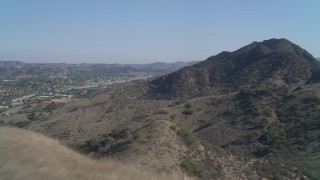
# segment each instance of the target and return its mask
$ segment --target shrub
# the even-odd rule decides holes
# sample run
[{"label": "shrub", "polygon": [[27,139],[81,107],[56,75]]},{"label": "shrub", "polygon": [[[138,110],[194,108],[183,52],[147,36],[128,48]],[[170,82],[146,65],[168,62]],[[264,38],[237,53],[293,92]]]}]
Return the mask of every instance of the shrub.
[{"label": "shrub", "polygon": [[173,125],[169,127],[171,128],[171,129],[175,131],[179,128],[178,127]]},{"label": "shrub", "polygon": [[37,117],[35,113],[33,111],[31,114],[30,112],[27,116],[28,120],[34,121],[37,120]]},{"label": "shrub", "polygon": [[320,104],[320,98],[316,96],[309,96],[305,98],[302,100],[303,103],[308,104],[314,103],[315,104]]},{"label": "shrub", "polygon": [[159,115],[157,114],[165,115],[169,114],[169,112],[164,110],[158,110],[154,112],[153,111],[153,115]]},{"label": "shrub", "polygon": [[11,122],[8,124],[16,127],[21,128],[28,126],[28,125],[32,123],[29,121],[19,121],[17,122]]},{"label": "shrub", "polygon": [[182,99],[181,100],[175,101],[168,105],[168,107],[171,107],[180,105],[184,103],[186,101]]},{"label": "shrub", "polygon": [[227,155],[228,154],[227,150],[221,147],[210,143],[205,141],[201,142],[201,144],[207,148],[212,151],[223,155]]},{"label": "shrub", "polygon": [[64,105],[64,103],[57,103],[51,102],[53,103],[48,104],[43,110],[47,112],[52,112],[54,110],[58,109]]},{"label": "shrub", "polygon": [[203,177],[205,175],[203,170],[199,165],[195,164],[189,160],[187,159],[183,160],[180,164],[180,167],[184,168],[187,172],[191,174],[199,177]]},{"label": "shrub", "polygon": [[261,143],[269,145],[275,148],[281,149],[284,145],[285,147],[286,137],[286,133],[281,131],[280,129],[276,128],[271,128],[264,134],[260,136],[259,140]]},{"label": "shrub", "polygon": [[176,132],[178,136],[182,137],[184,142],[187,146],[195,146],[196,140],[195,136],[192,134],[188,132],[184,129],[182,128],[178,128]]},{"label": "shrub", "polygon": [[192,106],[193,105],[189,102],[185,104],[184,107],[187,108],[191,108]]},{"label": "shrub", "polygon": [[192,115],[194,112],[195,111],[191,109],[187,109],[181,112],[183,115]]}]

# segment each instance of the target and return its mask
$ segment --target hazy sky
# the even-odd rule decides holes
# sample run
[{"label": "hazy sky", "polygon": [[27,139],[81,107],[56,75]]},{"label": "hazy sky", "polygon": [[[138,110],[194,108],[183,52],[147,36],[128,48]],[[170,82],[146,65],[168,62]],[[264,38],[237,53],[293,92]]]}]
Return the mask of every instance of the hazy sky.
[{"label": "hazy sky", "polygon": [[270,0],[266,1],[252,0],[147,0],[0,0],[0,60],[16,60],[28,62],[107,63],[141,63],[161,61],[165,62],[203,60],[224,50],[233,51],[253,41],[260,41],[272,38],[286,38],[304,48],[315,56],[320,56],[320,0]]}]

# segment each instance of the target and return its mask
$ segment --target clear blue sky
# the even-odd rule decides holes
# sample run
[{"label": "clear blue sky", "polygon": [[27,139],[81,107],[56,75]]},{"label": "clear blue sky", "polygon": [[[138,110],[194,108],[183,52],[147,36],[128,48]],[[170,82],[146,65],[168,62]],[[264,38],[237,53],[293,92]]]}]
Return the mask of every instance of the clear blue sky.
[{"label": "clear blue sky", "polygon": [[224,50],[233,51],[253,41],[260,41],[272,38],[286,38],[304,48],[316,57],[320,55],[320,0],[271,0],[265,1],[251,0],[127,0],[0,0],[0,60],[17,60],[27,62],[110,63],[143,63],[161,61],[165,62],[203,60]]}]

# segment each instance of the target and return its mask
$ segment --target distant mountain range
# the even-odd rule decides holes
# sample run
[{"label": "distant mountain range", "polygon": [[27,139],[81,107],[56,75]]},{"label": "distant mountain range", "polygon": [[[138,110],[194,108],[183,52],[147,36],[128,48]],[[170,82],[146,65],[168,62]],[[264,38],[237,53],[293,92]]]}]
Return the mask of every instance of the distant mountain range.
[{"label": "distant mountain range", "polygon": [[0,75],[12,76],[19,75],[35,75],[43,73],[59,73],[69,71],[93,71],[103,73],[123,73],[146,72],[152,72],[158,74],[165,74],[179,69],[183,67],[192,65],[198,62],[197,61],[189,62],[185,62],[163,63],[159,62],[148,64],[88,64],[84,63],[80,64],[53,63],[25,63],[17,61],[0,61]]},{"label": "distant mountain range", "polygon": [[149,64],[130,64],[129,66],[136,69],[143,70],[160,71],[168,72],[172,72],[177,70],[183,67],[190,66],[195,64],[201,61],[192,61],[190,62],[179,62],[169,63],[157,62]]}]

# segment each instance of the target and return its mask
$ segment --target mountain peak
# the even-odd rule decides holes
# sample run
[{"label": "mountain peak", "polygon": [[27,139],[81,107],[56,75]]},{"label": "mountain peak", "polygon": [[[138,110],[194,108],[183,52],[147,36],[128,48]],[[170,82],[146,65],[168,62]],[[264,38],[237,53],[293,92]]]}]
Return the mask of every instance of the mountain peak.
[{"label": "mountain peak", "polygon": [[310,78],[315,76],[314,74],[320,70],[319,64],[312,55],[297,45],[284,38],[282,39],[271,39],[260,42],[254,42],[233,52],[222,52],[215,56],[210,57],[206,60],[188,68],[184,68],[171,74],[164,76],[152,81],[153,94],[157,94],[161,97],[166,97],[197,96],[211,91],[216,92],[217,90],[228,91],[238,90],[243,87],[253,87],[268,86],[272,85],[277,86],[295,86],[310,82]]},{"label": "mountain peak", "polygon": [[293,53],[302,52],[307,52],[301,48],[288,40],[284,38],[279,39],[273,38],[272,39],[261,41],[263,42],[259,42],[255,41],[246,46],[243,47],[236,51],[237,52],[246,52],[258,49],[264,49],[265,51],[272,52],[289,52]]},{"label": "mountain peak", "polygon": [[286,52],[296,52],[297,49],[301,49],[301,48],[288,40],[283,38],[281,39],[277,39],[273,38],[273,39],[266,40],[261,43],[262,45],[266,46],[275,51]]}]

